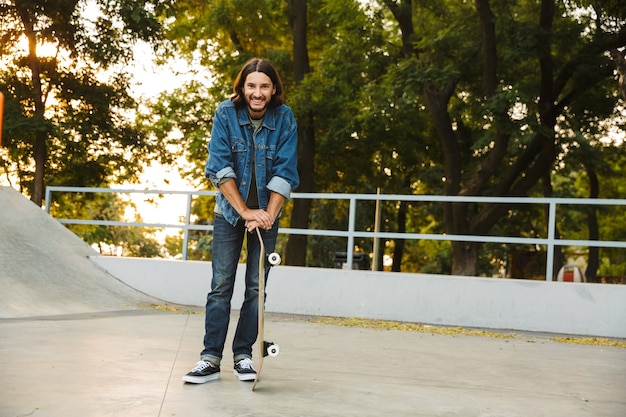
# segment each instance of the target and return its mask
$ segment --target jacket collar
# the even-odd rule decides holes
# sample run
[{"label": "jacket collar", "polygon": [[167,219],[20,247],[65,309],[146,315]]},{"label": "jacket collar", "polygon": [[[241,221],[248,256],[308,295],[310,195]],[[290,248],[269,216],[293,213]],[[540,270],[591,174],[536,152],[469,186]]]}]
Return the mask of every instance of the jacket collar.
[{"label": "jacket collar", "polygon": [[[264,116],[263,122],[263,126],[271,130],[275,130],[276,122],[276,107],[268,108]],[[240,126],[241,125],[251,124],[247,107],[237,108],[237,115]]]}]

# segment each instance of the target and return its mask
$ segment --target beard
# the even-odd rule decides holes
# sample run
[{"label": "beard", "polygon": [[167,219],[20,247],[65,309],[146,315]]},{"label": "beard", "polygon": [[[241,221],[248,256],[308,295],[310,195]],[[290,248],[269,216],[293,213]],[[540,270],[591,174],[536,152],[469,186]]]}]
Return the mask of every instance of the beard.
[{"label": "beard", "polygon": [[268,107],[268,102],[264,100],[260,106],[253,107],[249,100],[247,104],[247,105],[250,115],[253,116],[258,115],[260,119],[265,113]]}]

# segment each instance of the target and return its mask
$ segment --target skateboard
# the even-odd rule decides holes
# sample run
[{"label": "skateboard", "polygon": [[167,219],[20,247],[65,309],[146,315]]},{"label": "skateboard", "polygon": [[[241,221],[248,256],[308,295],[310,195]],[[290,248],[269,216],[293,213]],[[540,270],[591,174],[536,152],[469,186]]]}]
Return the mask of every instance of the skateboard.
[{"label": "skateboard", "polygon": [[[259,359],[259,363],[258,368],[254,382],[252,386],[252,391],[254,391],[259,380],[263,364],[264,356],[276,357],[279,353],[279,346],[271,342],[264,340],[264,313],[265,291],[265,265],[266,257],[263,239],[258,228],[256,230],[260,245],[259,268],[258,310],[258,333]],[[281,258],[276,252],[267,255],[267,261],[272,265],[277,265],[281,263]]]}]

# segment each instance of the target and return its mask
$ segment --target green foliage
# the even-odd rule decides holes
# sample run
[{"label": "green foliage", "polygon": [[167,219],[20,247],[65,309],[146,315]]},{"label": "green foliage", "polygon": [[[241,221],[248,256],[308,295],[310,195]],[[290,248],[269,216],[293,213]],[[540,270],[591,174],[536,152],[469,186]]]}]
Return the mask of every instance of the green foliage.
[{"label": "green foliage", "polygon": [[[597,198],[616,199],[624,198],[626,191],[623,180],[626,176],[626,150],[622,144],[605,143],[592,146],[585,142],[581,142],[569,147],[565,158],[566,164],[555,174],[555,181],[567,196],[582,198],[590,198],[589,177],[586,171],[587,167],[593,167],[599,178],[600,189]],[[624,206],[602,206],[590,205],[565,207],[559,211],[558,228],[563,238],[572,239],[590,239],[590,231],[588,227],[588,216],[593,212],[597,216],[598,226],[598,238],[607,241],[626,241],[626,225],[623,220],[624,214]],[[624,276],[626,269],[626,250],[617,248],[601,248],[599,251],[600,263],[597,276]],[[590,248],[573,247],[564,248],[566,257],[571,260],[586,259]]]},{"label": "green foliage", "polygon": [[156,138],[166,152],[161,162],[166,163],[171,163],[180,157],[189,162],[189,165],[179,167],[180,174],[199,189],[212,187],[209,181],[204,180],[204,164],[207,158],[207,140],[210,136],[211,124],[211,118],[218,101],[212,98],[211,93],[202,85],[196,82],[192,82],[187,85],[169,92],[164,92],[153,102],[149,104],[148,109],[138,115],[138,122],[146,128],[152,138]]},{"label": "green foliage", "polygon": [[169,235],[165,237],[164,245],[168,255],[173,258],[179,258],[182,253],[182,249],[183,241],[182,232],[177,235]]},{"label": "green foliage", "polygon": [[[555,16],[550,27],[538,27],[539,5],[531,0],[490,4],[497,43],[497,81],[494,89],[485,95],[482,30],[474,3],[439,0],[431,2],[387,1],[365,5],[354,1],[308,1],[307,46],[311,70],[296,88],[293,79],[288,7],[278,1],[248,2],[219,0],[202,4],[192,1],[179,1],[169,13],[177,18],[167,26],[170,43],[189,57],[200,53],[202,63],[214,76],[214,84],[207,86],[192,85],[163,99],[155,109],[163,121],[158,136],[164,138],[176,128],[183,133],[186,153],[198,167],[187,174],[199,179],[206,156],[206,139],[210,131],[209,118],[218,102],[230,95],[230,84],[241,63],[253,55],[267,56],[277,64],[287,85],[288,102],[301,123],[309,123],[303,116],[311,113],[316,145],[314,187],[316,191],[442,194],[448,170],[460,170],[459,189],[477,184],[475,174],[490,157],[497,142],[506,139],[504,156],[494,160],[493,172],[474,194],[491,195],[507,192],[502,183],[507,171],[519,170],[511,176],[510,187],[523,180],[533,168],[531,158],[523,162],[536,136],[554,134],[544,123],[545,112],[539,98],[547,80],[540,76],[539,60],[549,56],[554,69],[554,100],[562,102],[554,126],[559,151],[555,158],[554,195],[577,196],[576,188],[561,180],[559,166],[572,166],[572,179],[582,166],[568,162],[579,148],[599,149],[597,138],[607,135],[610,125],[601,121],[615,117],[616,97],[612,63],[596,47],[609,32],[615,34],[623,24],[618,18],[622,13],[610,2],[555,2]],[[406,220],[398,219],[398,205],[382,204],[382,229],[445,232],[444,209],[431,205],[409,205]],[[515,236],[546,236],[542,207],[514,208],[495,222],[496,216],[486,216],[491,222],[482,233],[500,233]],[[442,90],[454,86],[446,111],[458,145],[460,166],[452,167],[424,99],[424,89]],[[406,242],[402,269],[441,272],[450,266],[450,245],[445,242]],[[310,219],[311,227],[346,229],[348,207],[329,201],[313,203]],[[484,245],[476,273],[489,276],[506,266],[511,251],[498,245]],[[344,251],[344,241],[310,237],[308,264],[327,265],[335,251]],[[359,229],[373,230],[371,207],[365,205],[357,210]],[[474,222],[485,206],[473,206],[458,223],[481,229]],[[540,183],[528,186],[528,195],[542,195]],[[407,27],[402,14],[409,11],[412,33],[400,31]],[[369,252],[371,242],[361,241],[355,245]],[[212,212],[203,210],[200,217],[209,221]],[[395,244],[391,240],[384,251],[391,254]],[[568,234],[566,218],[558,224]],[[614,176],[608,170],[603,183]],[[596,7],[582,10],[579,5]]]},{"label": "green foliage", "polygon": [[[600,178],[600,197],[624,198],[623,145],[606,143],[612,132],[623,132],[623,104],[617,95],[615,66],[605,51],[624,47],[624,14],[620,1],[571,0],[554,3],[554,19],[540,27],[541,5],[535,1],[490,2],[495,40],[494,61],[489,64],[476,2],[387,0],[380,2],[318,0],[308,1],[307,44],[310,72],[296,85],[290,24],[291,1],[181,0],[174,2],[96,1],[100,13],[86,14],[83,2],[61,0],[12,2],[0,9],[2,28],[0,87],[6,94],[5,143],[0,159],[3,170],[19,177],[20,186],[31,190],[35,181],[36,143],[42,135],[46,138],[46,181],[52,184],[96,185],[135,180],[146,160],[172,163],[181,157],[190,164],[179,167],[183,176],[200,189],[212,187],[203,175],[214,108],[231,94],[233,80],[242,63],[254,55],[269,58],[278,67],[286,87],[286,98],[302,127],[313,127],[315,142],[313,191],[400,194],[442,194],[455,180],[455,194],[589,197],[589,169]],[[442,204],[405,204],[406,216],[400,216],[400,202],[382,203],[382,230],[433,233],[471,233],[534,237],[546,235],[544,207],[511,207],[489,216],[490,205],[470,205],[452,221]],[[128,75],[124,68],[135,40],[158,41],[163,33],[168,41],[158,46],[162,61],[181,56],[201,65],[198,74],[209,73],[140,107],[128,94]],[[404,251],[398,255],[402,270],[438,273],[449,272],[457,255],[448,241],[382,242],[387,256],[404,243]],[[476,275],[492,276],[508,266],[511,256],[543,249],[484,244],[475,265]],[[318,200],[311,206],[310,227],[346,230],[347,204]],[[26,33],[18,10],[26,11],[40,23],[35,38],[41,48],[49,42],[55,52],[36,55],[41,89],[36,88],[29,56],[19,43]],[[307,258],[309,265],[331,266],[333,253],[345,251],[345,239],[310,237]],[[564,209],[557,222],[563,237],[586,237],[588,211]],[[619,213],[599,208],[599,233],[603,239],[624,240]],[[192,259],[210,259],[211,233],[199,230],[191,235],[188,250]],[[198,198],[192,204],[193,223],[205,225],[212,222],[214,199]],[[356,220],[359,230],[373,230],[373,202],[359,203]],[[602,249],[601,274],[622,268],[622,255]],[[92,241],[119,242],[109,231],[87,229],[80,231]],[[180,255],[183,239],[177,235],[165,241],[170,256]],[[96,209],[80,199],[73,203],[76,216]],[[372,240],[363,239],[354,243],[360,250],[371,252]],[[150,245],[137,241],[132,251],[150,253]],[[439,114],[427,100],[429,93],[439,101]],[[100,73],[107,68],[112,77],[103,82]],[[565,257],[574,256],[579,249],[565,249]],[[284,210],[283,224],[291,209],[291,203]],[[45,103],[45,112],[38,113],[38,103]]]},{"label": "green foliage", "polygon": [[136,180],[144,162],[164,154],[160,143],[147,135],[147,131],[131,119],[137,103],[129,94],[130,74],[127,67],[132,57],[134,44],[140,40],[151,42],[158,41],[162,26],[156,18],[168,4],[163,1],[147,1],[98,0],[89,3],[73,0],[43,1],[5,1],[0,9],[1,28],[0,61],[0,89],[7,97],[3,141],[6,151],[0,154],[0,158],[7,177],[16,178],[22,191],[31,195],[36,203],[40,203],[44,183],[59,185],[90,186],[105,186],[111,183]]},{"label": "green foliage", "polygon": [[[155,238],[156,228],[142,228],[127,226],[114,226],[71,224],[66,226],[90,245],[97,246],[102,254],[115,256],[156,257],[162,255],[160,245]],[[108,221],[124,221],[141,222],[142,218],[138,214],[128,220],[126,214],[136,210],[136,206],[131,202],[111,193],[56,193],[50,207],[50,212],[53,217],[61,219],[78,219]]]}]

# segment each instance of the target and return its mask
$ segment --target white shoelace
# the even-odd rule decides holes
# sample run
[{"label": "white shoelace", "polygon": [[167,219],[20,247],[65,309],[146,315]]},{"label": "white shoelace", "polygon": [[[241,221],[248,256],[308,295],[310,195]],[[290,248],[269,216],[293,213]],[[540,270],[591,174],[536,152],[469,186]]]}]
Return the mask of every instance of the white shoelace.
[{"label": "white shoelace", "polygon": [[210,362],[206,361],[199,361],[193,369],[192,372],[200,372],[206,369],[207,368],[211,367],[211,366]]},{"label": "white shoelace", "polygon": [[245,369],[253,369],[253,364],[252,360],[248,358],[243,358],[238,364],[240,368]]}]

